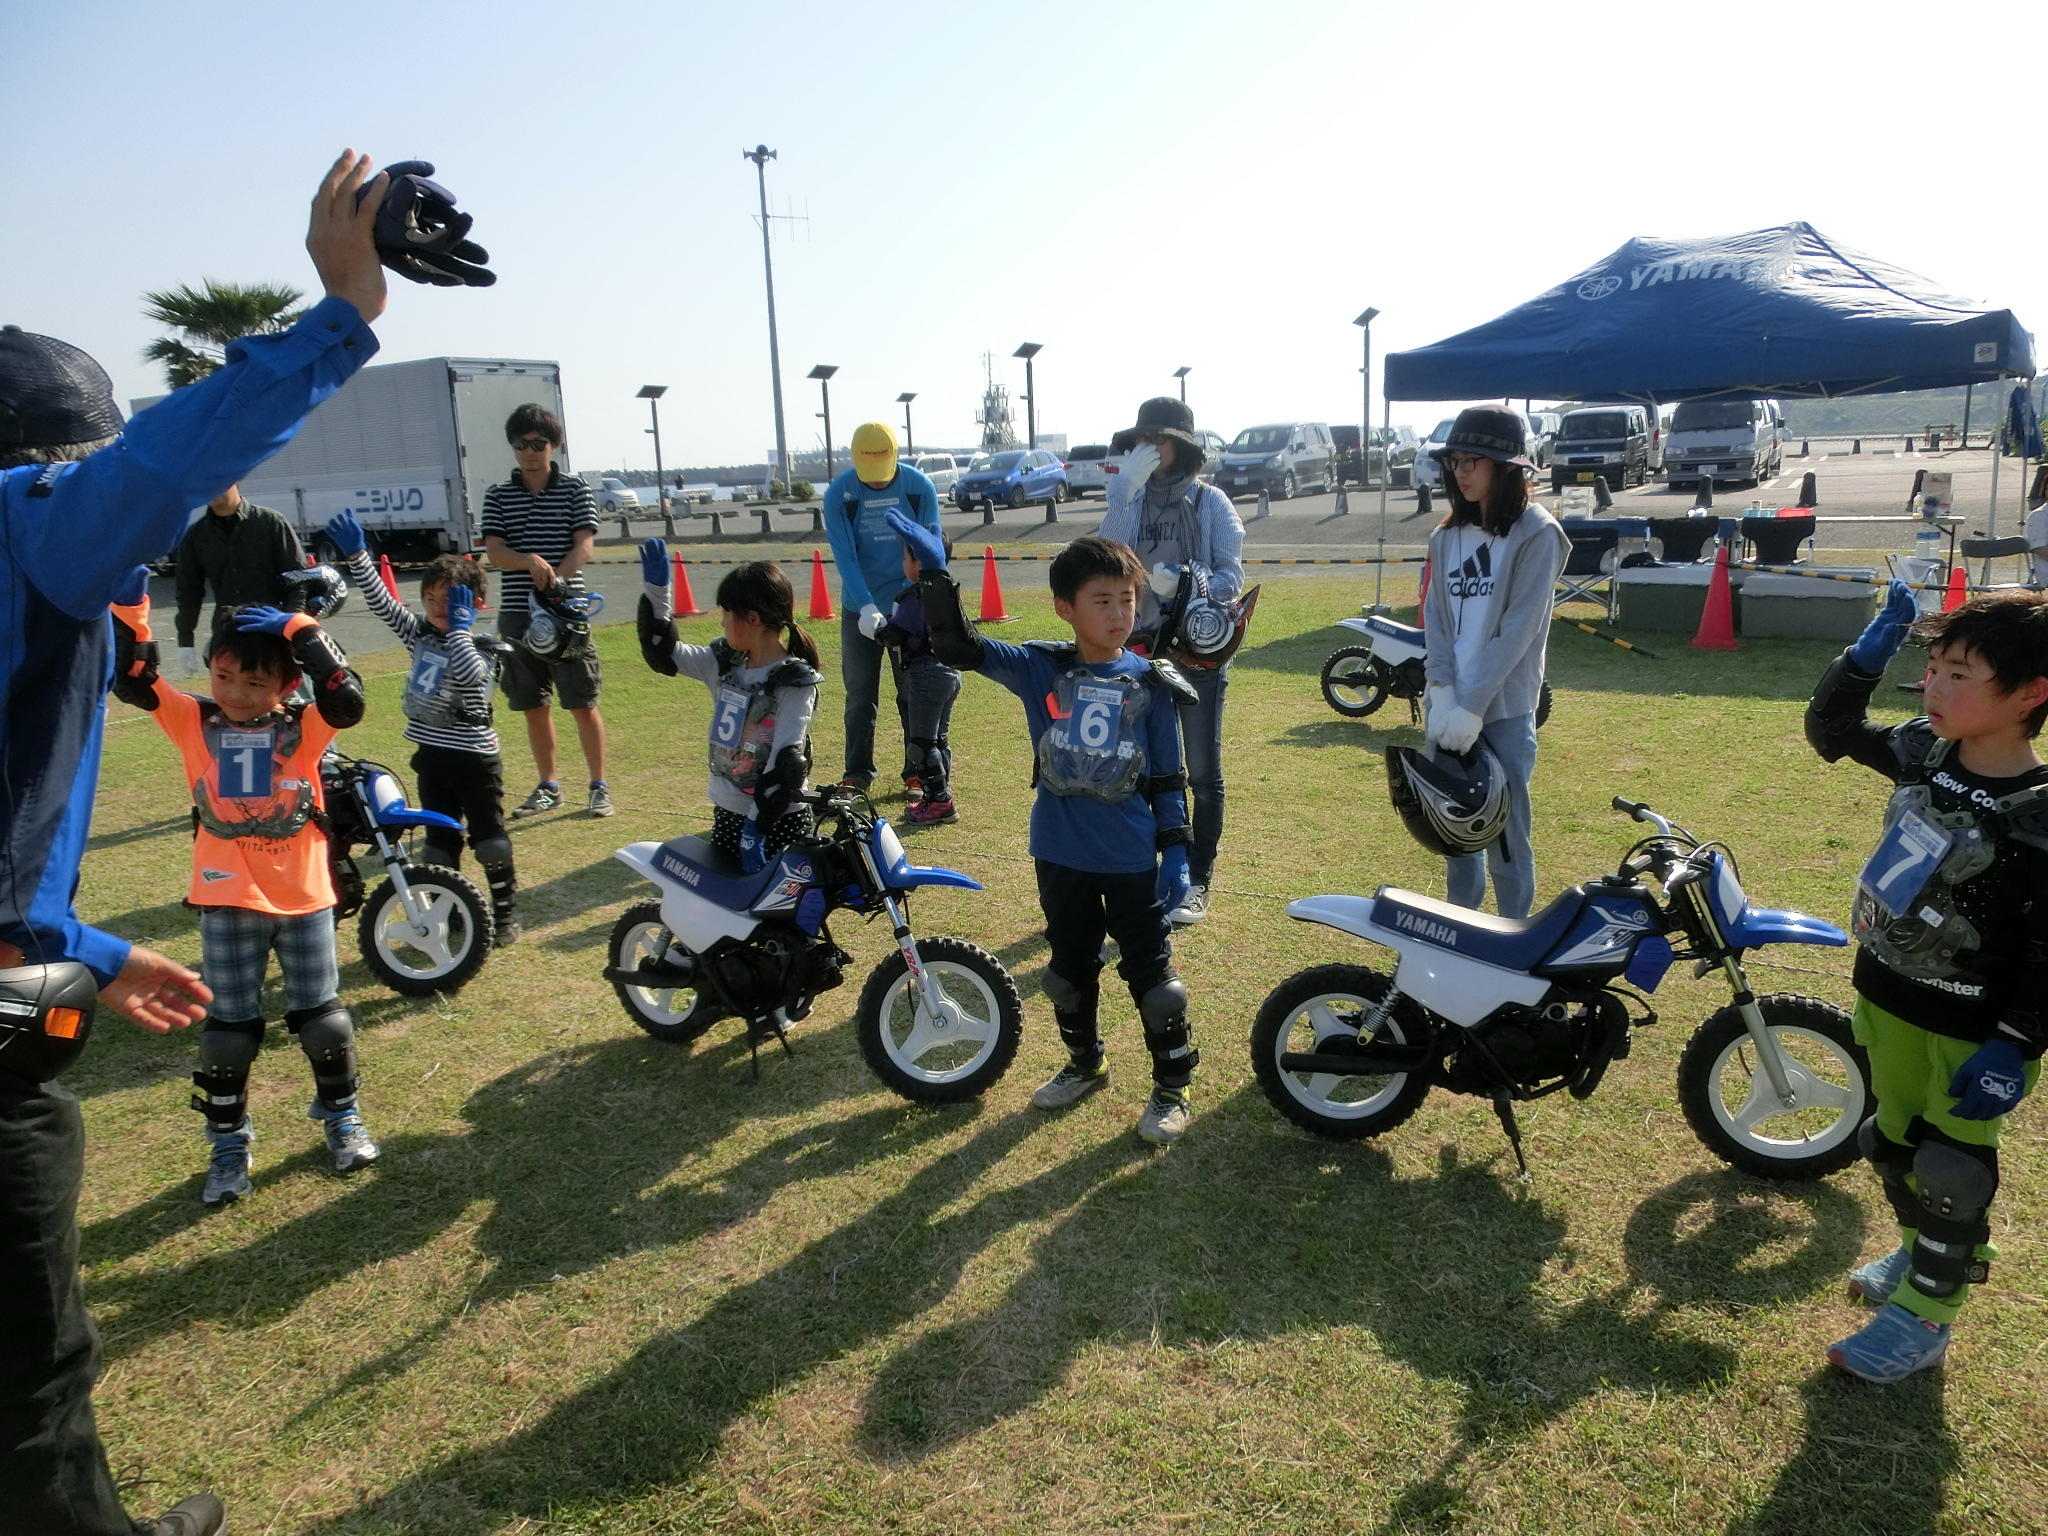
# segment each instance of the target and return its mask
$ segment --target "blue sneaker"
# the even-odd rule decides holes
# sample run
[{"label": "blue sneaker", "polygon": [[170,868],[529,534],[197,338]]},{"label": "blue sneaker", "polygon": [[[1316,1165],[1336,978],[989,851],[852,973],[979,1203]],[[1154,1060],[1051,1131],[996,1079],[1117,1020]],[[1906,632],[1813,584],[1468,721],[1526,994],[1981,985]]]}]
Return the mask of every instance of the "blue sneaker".
[{"label": "blue sneaker", "polygon": [[230,1204],[252,1191],[250,1174],[253,1128],[246,1117],[236,1130],[224,1132],[208,1129],[207,1136],[212,1145],[208,1172],[202,1195],[202,1203],[210,1207]]},{"label": "blue sneaker", "polygon": [[1940,1363],[1945,1354],[1951,1330],[1948,1325],[1930,1323],[1895,1303],[1888,1305],[1859,1332],[1829,1347],[1829,1361],[1845,1371],[1866,1381],[1889,1384]]},{"label": "blue sneaker", "polygon": [[346,1174],[374,1163],[380,1155],[380,1149],[368,1133],[360,1112],[353,1104],[344,1109],[329,1110],[316,1098],[309,1107],[308,1118],[322,1122],[327,1146],[336,1172]]},{"label": "blue sneaker", "polygon": [[1848,1277],[1848,1290],[1851,1299],[1877,1307],[1886,1305],[1910,1272],[1911,1264],[1910,1250],[1902,1246],[1883,1257],[1863,1264],[1852,1270]]}]

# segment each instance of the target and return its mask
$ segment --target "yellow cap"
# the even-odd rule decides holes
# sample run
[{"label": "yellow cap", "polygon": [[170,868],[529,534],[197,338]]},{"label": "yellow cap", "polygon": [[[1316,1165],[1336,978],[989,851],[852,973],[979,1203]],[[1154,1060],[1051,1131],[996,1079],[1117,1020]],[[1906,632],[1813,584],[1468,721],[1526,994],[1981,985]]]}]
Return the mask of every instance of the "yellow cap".
[{"label": "yellow cap", "polygon": [[857,477],[865,483],[876,486],[887,485],[897,474],[898,440],[891,425],[878,421],[869,421],[855,428],[851,441],[852,456]]}]

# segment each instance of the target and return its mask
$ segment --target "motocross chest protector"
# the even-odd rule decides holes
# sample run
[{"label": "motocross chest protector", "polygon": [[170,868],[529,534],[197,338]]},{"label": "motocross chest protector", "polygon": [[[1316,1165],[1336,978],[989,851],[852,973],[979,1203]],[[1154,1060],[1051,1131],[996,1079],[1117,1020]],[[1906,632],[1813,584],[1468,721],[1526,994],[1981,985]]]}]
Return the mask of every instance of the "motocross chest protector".
[{"label": "motocross chest protector", "polygon": [[741,682],[739,674],[748,668],[745,656],[721,639],[711,646],[720,666],[709,748],[709,770],[743,792],[752,793],[769,762],[776,727],[775,696],[781,688],[816,686],[821,675],[798,657],[786,657],[753,682]]},{"label": "motocross chest protector", "polygon": [[1060,669],[1045,700],[1052,722],[1037,744],[1032,783],[1061,796],[1083,796],[1114,805],[1139,790],[1147,776],[1147,758],[1143,741],[1143,720],[1164,694],[1168,703],[1190,687],[1166,661],[1154,659],[1143,674],[1102,677],[1081,661],[1076,647],[1056,643],[1030,642],[1051,654]]}]

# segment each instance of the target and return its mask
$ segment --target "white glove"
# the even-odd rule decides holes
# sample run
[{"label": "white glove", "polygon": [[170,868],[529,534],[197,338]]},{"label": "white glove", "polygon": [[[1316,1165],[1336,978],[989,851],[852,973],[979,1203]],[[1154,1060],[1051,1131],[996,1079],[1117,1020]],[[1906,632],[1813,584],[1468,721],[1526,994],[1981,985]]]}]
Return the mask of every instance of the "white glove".
[{"label": "white glove", "polygon": [[1445,719],[1455,706],[1455,692],[1449,685],[1428,685],[1425,692],[1424,707],[1425,729]]},{"label": "white glove", "polygon": [[874,605],[870,603],[861,608],[858,620],[858,627],[863,637],[873,640],[886,622],[886,616]]},{"label": "white glove", "polygon": [[1158,449],[1151,444],[1139,443],[1119,459],[1119,479],[1125,482],[1125,490],[1135,495],[1160,466],[1161,456]]},{"label": "white glove", "polygon": [[1178,565],[1158,564],[1151,569],[1149,581],[1152,592],[1163,601],[1172,599],[1178,591],[1182,569]]},{"label": "white glove", "polygon": [[200,669],[198,653],[196,647],[178,647],[175,660],[181,674],[190,675],[198,673]]},{"label": "white glove", "polygon": [[656,584],[643,581],[643,592],[651,605],[653,618],[658,623],[663,622],[673,617],[672,596],[672,586],[668,583]]},{"label": "white glove", "polygon": [[1430,733],[1438,746],[1453,754],[1461,754],[1469,750],[1478,739],[1484,722],[1476,713],[1453,705],[1440,720],[1433,722]]}]

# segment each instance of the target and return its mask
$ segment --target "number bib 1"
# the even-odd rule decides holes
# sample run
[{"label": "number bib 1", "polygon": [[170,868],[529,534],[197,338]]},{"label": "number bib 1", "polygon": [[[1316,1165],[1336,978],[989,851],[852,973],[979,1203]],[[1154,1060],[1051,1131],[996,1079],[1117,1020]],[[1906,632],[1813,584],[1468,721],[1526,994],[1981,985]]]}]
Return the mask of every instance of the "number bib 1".
[{"label": "number bib 1", "polygon": [[1150,690],[1144,676],[1099,677],[1083,668],[1074,668],[1058,677],[1046,701],[1053,720],[1038,744],[1039,783],[1054,794],[1084,796],[1108,803],[1118,803],[1132,794],[1147,772],[1141,722],[1150,704]]},{"label": "number bib 1", "polygon": [[213,767],[193,784],[193,798],[202,826],[216,837],[284,839],[295,835],[312,817],[317,804],[310,776],[288,777],[284,773],[300,746],[301,730],[296,718],[253,728],[235,726],[216,716],[203,723],[202,729]]}]

